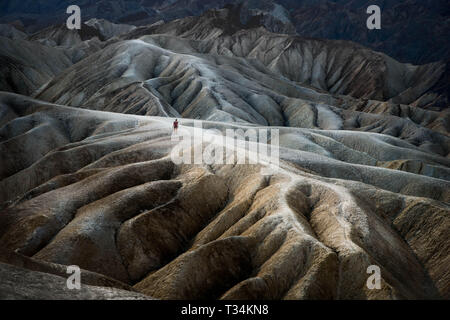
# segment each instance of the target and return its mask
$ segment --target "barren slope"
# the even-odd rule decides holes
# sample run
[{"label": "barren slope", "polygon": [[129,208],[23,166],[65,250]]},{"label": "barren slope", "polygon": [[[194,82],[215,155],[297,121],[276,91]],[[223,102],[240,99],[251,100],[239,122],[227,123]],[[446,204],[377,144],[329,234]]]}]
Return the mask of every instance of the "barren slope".
[{"label": "barren slope", "polygon": [[[426,106],[446,98],[435,94],[419,101],[422,95],[431,89],[444,73],[446,66],[443,61],[421,66],[400,63],[382,53],[376,52],[351,42],[312,39],[289,35],[270,33],[260,24],[243,26],[234,18],[237,13],[232,9],[210,10],[200,17],[189,17],[162,24],[140,27],[121,37],[125,39],[133,39],[148,34],[163,35],[158,43],[166,48],[184,52],[192,50],[196,52],[257,59],[269,68],[293,81],[304,83],[333,93],[350,95],[359,98],[382,100],[392,99],[394,102],[408,104],[415,102],[418,106]],[[187,39],[188,47],[184,49],[172,39],[166,40],[167,36]]]},{"label": "barren slope", "polygon": [[[372,299],[449,297],[448,244],[450,187],[448,158],[424,151],[397,138],[371,133],[354,135],[347,131],[280,128],[281,160],[280,169],[264,176],[260,170],[266,164],[202,165],[175,165],[168,156],[177,143],[171,140],[171,118],[147,117],[78,109],[54,105],[11,94],[1,93],[1,135],[3,179],[0,183],[1,200],[6,206],[0,215],[0,246],[46,263],[73,264],[122,282],[151,297],[179,299],[213,298],[328,299],[365,298]],[[431,169],[412,173],[379,167],[387,160],[426,163]],[[368,290],[366,267],[372,264],[380,265],[382,272],[382,290]],[[203,121],[203,127],[223,130],[237,125]],[[183,119],[181,130],[191,130],[192,121]],[[26,146],[26,152],[14,148],[19,145]],[[9,163],[3,154],[16,160]],[[434,170],[434,177],[426,174]]]},{"label": "barren slope", "polygon": [[60,72],[72,64],[71,57],[65,51],[45,46],[37,43],[19,39],[9,39],[0,35],[0,90],[13,92],[30,95]]},{"label": "barren slope", "polygon": [[[38,93],[37,98],[51,102],[85,108],[141,115],[168,116],[231,122],[244,122],[261,125],[282,126],[336,130],[352,130],[376,132],[398,137],[420,148],[446,157],[449,152],[449,111],[429,111],[413,106],[373,100],[362,100],[340,95],[333,95],[286,79],[253,59],[191,53],[180,53],[160,48],[168,43],[155,42],[155,37],[145,36],[140,39],[117,42],[79,62],[51,81]],[[190,46],[176,37],[171,43],[182,51]]]},{"label": "barren slope", "polygon": [[[407,299],[450,298],[450,242],[450,110],[446,98],[448,65],[437,63],[421,66],[402,64],[385,55],[349,42],[311,39],[271,33],[259,26],[269,20],[235,18],[232,6],[193,17],[137,28],[92,19],[80,32],[52,26],[25,40],[2,38],[0,89],[23,94],[0,92],[0,274],[0,298],[34,298],[91,299],[110,298],[205,299]],[[170,157],[182,147],[170,129],[175,117],[182,123],[178,134],[203,134],[203,146],[185,146],[189,152],[220,147],[232,155],[244,155],[245,165],[236,158],[226,165],[199,161],[194,164],[180,164]],[[242,141],[221,139],[228,129],[268,134],[269,141],[246,145],[255,152],[242,153]],[[74,295],[65,289],[66,265],[79,265],[82,269],[83,290]],[[368,265],[379,265],[383,277],[381,290],[369,290],[366,285]],[[288,13],[267,8],[281,20]],[[272,158],[262,158],[265,148],[280,155],[271,153]],[[25,282],[13,283],[17,277],[25,277]],[[280,149],[272,147],[278,140]]]}]

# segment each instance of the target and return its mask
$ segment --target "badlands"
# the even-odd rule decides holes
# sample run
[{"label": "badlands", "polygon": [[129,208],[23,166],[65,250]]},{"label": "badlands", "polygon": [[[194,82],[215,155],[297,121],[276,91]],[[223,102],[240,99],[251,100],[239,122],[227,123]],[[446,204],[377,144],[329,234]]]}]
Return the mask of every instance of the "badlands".
[{"label": "badlands", "polygon": [[[399,62],[386,55],[350,42],[304,38],[297,35],[272,33],[260,26],[235,19],[237,9],[230,7],[191,17],[139,27],[115,25],[103,20],[92,20],[79,31],[64,30],[56,26],[19,39],[0,36],[0,238],[0,299],[97,299],[450,299],[450,215],[450,108],[442,104],[447,98],[438,85],[446,77],[447,67],[442,61],[419,66]],[[197,121],[204,129],[225,133],[227,129],[279,130],[279,165],[275,171],[267,175],[267,164],[175,164],[171,155],[178,142],[173,140],[172,123],[177,117],[183,130],[192,130]],[[81,269],[82,290],[76,292],[66,289],[66,267],[77,264]],[[377,265],[381,271],[381,289],[367,288],[368,266]],[[236,154],[243,150],[230,148]]]}]

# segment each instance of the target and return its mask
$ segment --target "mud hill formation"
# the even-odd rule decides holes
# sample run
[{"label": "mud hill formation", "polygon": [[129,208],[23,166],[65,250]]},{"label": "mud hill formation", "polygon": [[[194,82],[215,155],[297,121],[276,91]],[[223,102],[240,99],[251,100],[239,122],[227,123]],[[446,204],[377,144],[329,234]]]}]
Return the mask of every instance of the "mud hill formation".
[{"label": "mud hill formation", "polygon": [[[24,39],[1,37],[0,116],[0,279],[0,298],[133,299],[450,299],[449,253],[450,203],[450,115],[440,83],[448,67],[440,62],[417,66],[401,63],[385,55],[347,41],[320,40],[270,32],[262,26],[231,20],[230,8],[210,11],[203,15],[138,27],[115,26],[104,20],[91,20],[92,35],[85,38],[55,26]],[[265,163],[251,164],[175,164],[170,157],[178,143],[172,139],[172,123],[175,117],[181,121],[180,131],[194,132],[194,120],[202,123],[204,136],[211,137],[211,128],[220,136],[230,129],[279,131],[280,161],[276,171]],[[65,288],[65,266],[78,265],[82,270],[82,290],[74,293]],[[380,266],[382,277],[381,290],[371,290],[366,287],[368,265]],[[233,153],[239,152],[220,140],[208,140],[204,148],[213,144]]]}]

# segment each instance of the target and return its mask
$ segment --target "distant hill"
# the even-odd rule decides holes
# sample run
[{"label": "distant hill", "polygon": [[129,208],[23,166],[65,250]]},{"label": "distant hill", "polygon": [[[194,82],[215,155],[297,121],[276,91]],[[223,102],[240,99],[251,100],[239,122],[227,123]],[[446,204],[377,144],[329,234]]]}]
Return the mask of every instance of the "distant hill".
[{"label": "distant hill", "polygon": [[[409,0],[400,2],[395,0],[351,0],[347,1],[331,0],[265,0],[261,1],[247,0],[125,0],[99,1],[75,0],[49,1],[37,0],[5,0],[0,5],[0,21],[4,23],[20,20],[30,33],[51,25],[63,23],[67,17],[66,8],[73,3],[81,7],[84,22],[92,18],[106,19],[116,23],[138,25],[147,25],[161,20],[168,21],[193,15],[199,15],[210,9],[223,7],[228,4],[244,3],[244,14],[239,18],[245,21],[254,17],[261,19],[268,30],[279,33],[297,33],[302,36],[331,39],[351,40],[387,54],[400,61],[421,64],[443,60],[450,58],[450,26],[449,22],[450,8],[446,0]],[[382,30],[370,30],[366,29],[367,7],[372,4],[378,4],[382,10]]]}]

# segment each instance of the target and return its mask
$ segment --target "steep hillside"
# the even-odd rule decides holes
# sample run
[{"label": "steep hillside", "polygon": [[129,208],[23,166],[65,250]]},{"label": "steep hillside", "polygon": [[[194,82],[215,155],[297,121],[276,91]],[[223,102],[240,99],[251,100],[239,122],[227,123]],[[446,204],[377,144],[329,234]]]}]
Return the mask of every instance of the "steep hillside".
[{"label": "steep hillside", "polygon": [[[125,39],[135,39],[140,36],[153,34],[171,36],[190,40],[178,45],[177,40],[162,40],[157,43],[168,49],[184,52],[195,52],[257,59],[273,71],[284,76],[293,81],[305,83],[332,93],[349,95],[359,98],[382,100],[392,99],[395,103],[412,104],[421,107],[429,107],[435,105],[439,108],[448,107],[448,93],[445,89],[439,93],[429,91],[445,74],[446,64],[442,62],[419,66],[402,64],[387,56],[349,42],[312,39],[271,33],[260,27],[250,24],[244,26],[233,18],[237,16],[236,9],[211,10],[200,17],[191,17],[164,24],[142,27],[122,36]],[[425,94],[427,98],[420,98]]]},{"label": "steep hillside", "polygon": [[12,40],[8,38],[0,36],[0,90],[13,92],[30,95],[60,72],[73,64],[70,55],[63,50],[42,45],[41,44],[19,39]]},{"label": "steep hillside", "polygon": [[[447,39],[450,35],[448,20],[450,12],[447,0],[408,0],[404,1],[390,0],[351,0],[347,1],[327,0],[158,0],[110,0],[106,1],[64,0],[3,0],[0,4],[0,19],[6,23],[21,21],[29,32],[34,32],[52,25],[63,23],[67,17],[65,13],[67,6],[75,4],[81,7],[84,22],[92,18],[105,19],[115,23],[133,24],[137,26],[150,24],[162,20],[169,21],[190,16],[199,16],[211,9],[220,9],[227,5],[242,5],[242,11],[238,17],[244,22],[249,20],[260,21],[268,30],[278,33],[296,33],[305,37],[345,40],[353,41],[389,55],[402,62],[417,64],[423,64],[449,59],[450,49]],[[367,8],[371,5],[379,5],[382,11],[382,29],[373,31],[366,28]]]},{"label": "steep hillside", "polygon": [[[171,137],[171,119],[118,114],[58,106],[3,92],[0,104],[3,122],[1,147],[15,162],[5,163],[0,195],[7,206],[0,216],[0,247],[32,258],[34,262],[26,262],[32,268],[54,273],[47,264],[78,265],[84,269],[116,280],[154,298],[169,299],[229,298],[248,299],[380,299],[449,297],[449,280],[447,272],[450,186],[448,158],[422,152],[398,139],[372,133],[354,135],[344,131],[282,128],[280,132],[281,165],[263,173],[268,164],[176,165],[169,156],[177,144]],[[366,267],[372,263],[381,267],[383,278],[381,291],[366,288]],[[428,163],[428,169],[414,173],[383,168],[388,156],[392,162]],[[215,128],[221,131],[234,126],[225,123],[203,122],[204,128]],[[192,131],[192,121],[183,119],[181,130]],[[13,290],[6,285],[13,298],[22,291],[20,285]],[[14,148],[19,142],[28,147],[26,153]],[[431,167],[440,178],[426,176]],[[43,140],[42,135],[54,138]],[[231,145],[222,145],[228,151]],[[60,290],[52,284],[51,290]],[[221,144],[220,139],[210,142]]]},{"label": "steep hillside", "polygon": [[[339,1],[247,1],[235,6],[236,1],[160,0],[83,1],[83,29],[69,31],[60,20],[30,35],[23,33],[20,20],[0,28],[0,299],[438,299],[450,299],[450,124],[448,60],[419,65],[405,63],[350,41],[309,38],[293,34],[295,23],[309,11],[316,26],[323,24],[321,10],[349,17],[369,3],[365,0]],[[22,8],[10,0],[0,3],[0,17],[30,19],[45,12],[41,24],[64,8],[66,1],[23,1]],[[70,291],[66,284],[70,264],[81,267],[81,291]],[[368,266],[379,266],[382,278],[379,289],[368,288]],[[432,0],[404,12],[434,12]],[[402,5],[383,0],[386,14]],[[28,32],[38,23],[24,23]],[[138,27],[124,23],[134,20]],[[222,9],[208,10],[220,4]]]}]

